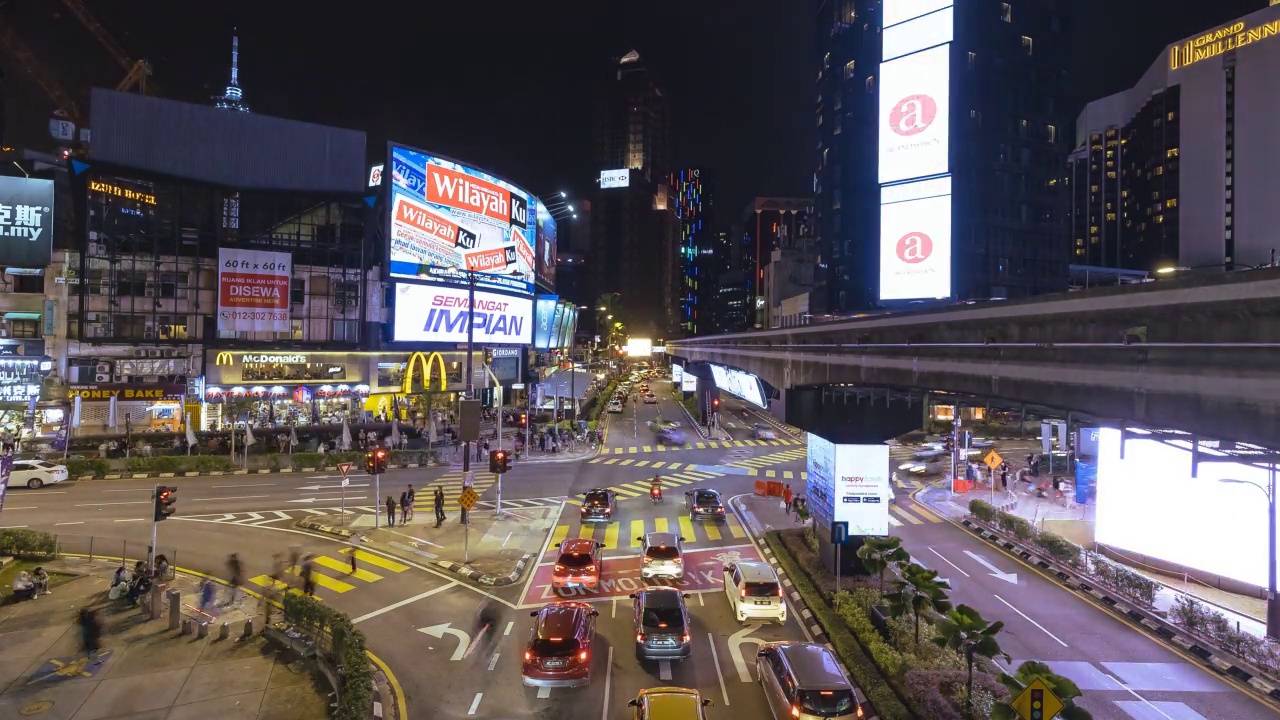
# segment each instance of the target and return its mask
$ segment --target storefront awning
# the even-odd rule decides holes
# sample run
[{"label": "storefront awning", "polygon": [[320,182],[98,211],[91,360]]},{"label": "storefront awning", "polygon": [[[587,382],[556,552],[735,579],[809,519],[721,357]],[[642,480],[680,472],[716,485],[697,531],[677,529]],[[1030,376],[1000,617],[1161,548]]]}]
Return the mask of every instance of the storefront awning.
[{"label": "storefront awning", "polygon": [[41,314],[37,312],[7,312],[3,314],[3,318],[7,320],[38,320],[41,318]]}]

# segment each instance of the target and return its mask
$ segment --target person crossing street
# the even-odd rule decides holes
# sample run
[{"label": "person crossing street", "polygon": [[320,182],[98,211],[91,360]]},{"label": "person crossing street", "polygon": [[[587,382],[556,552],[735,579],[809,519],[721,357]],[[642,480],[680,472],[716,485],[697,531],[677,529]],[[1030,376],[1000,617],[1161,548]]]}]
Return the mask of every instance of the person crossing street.
[{"label": "person crossing street", "polygon": [[395,521],[396,503],[394,499],[391,495],[388,495],[385,500],[385,504],[387,515],[387,522],[389,528],[395,525]]},{"label": "person crossing street", "polygon": [[444,500],[445,500],[443,491],[441,487],[437,486],[434,491],[433,496],[433,503],[436,522],[435,527],[438,528],[445,522]]}]

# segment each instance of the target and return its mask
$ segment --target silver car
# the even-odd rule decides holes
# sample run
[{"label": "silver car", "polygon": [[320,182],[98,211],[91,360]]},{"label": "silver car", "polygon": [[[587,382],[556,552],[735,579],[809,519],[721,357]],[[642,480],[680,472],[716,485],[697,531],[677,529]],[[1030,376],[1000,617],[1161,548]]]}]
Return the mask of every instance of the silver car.
[{"label": "silver car", "polygon": [[822,644],[797,642],[767,642],[760,645],[756,660],[757,676],[775,720],[856,720],[865,716],[870,709],[862,691],[848,679],[834,652]]},{"label": "silver car", "polygon": [[652,532],[637,538],[642,544],[642,565],[641,574],[642,578],[664,577],[679,579],[684,575],[682,544],[684,538],[670,532]]}]

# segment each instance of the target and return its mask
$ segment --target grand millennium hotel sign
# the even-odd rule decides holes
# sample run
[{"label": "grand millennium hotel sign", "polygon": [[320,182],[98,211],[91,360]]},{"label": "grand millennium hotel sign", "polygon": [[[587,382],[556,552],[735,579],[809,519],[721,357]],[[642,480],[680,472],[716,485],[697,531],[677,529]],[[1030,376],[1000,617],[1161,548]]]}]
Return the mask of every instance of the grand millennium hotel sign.
[{"label": "grand millennium hotel sign", "polygon": [[1215,57],[1244,46],[1280,35],[1280,19],[1249,28],[1243,21],[1211,31],[1172,48],[1170,52],[1170,70],[1176,70],[1203,60]]}]

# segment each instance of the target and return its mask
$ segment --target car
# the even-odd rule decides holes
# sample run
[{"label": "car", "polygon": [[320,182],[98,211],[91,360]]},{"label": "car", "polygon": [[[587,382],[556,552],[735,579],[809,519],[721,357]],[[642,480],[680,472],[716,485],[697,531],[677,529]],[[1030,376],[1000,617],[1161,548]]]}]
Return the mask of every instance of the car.
[{"label": "car", "polygon": [[740,624],[755,619],[770,619],[785,624],[787,617],[787,609],[783,595],[783,590],[776,574],[768,563],[757,561],[740,561],[727,563],[723,568],[724,587],[732,610]]},{"label": "car", "polygon": [[672,428],[663,428],[657,435],[657,445],[673,445],[677,446],[684,445],[686,441],[684,433],[678,429]]},{"label": "car", "polygon": [[590,604],[583,602],[564,601],[550,604],[530,614],[536,619],[523,655],[522,678],[523,685],[535,687],[579,687],[590,683],[591,667],[591,647],[595,632],[595,619],[599,614]]},{"label": "car", "polygon": [[862,691],[849,680],[834,652],[822,644],[789,641],[762,643],[758,648],[756,661],[757,675],[774,720],[856,720],[867,716],[870,708]]},{"label": "car", "polygon": [[752,424],[752,439],[761,440],[777,440],[777,433],[767,425],[760,423]]},{"label": "car", "polygon": [[720,492],[709,488],[703,488],[686,491],[685,500],[690,519],[694,520],[701,519],[724,520],[726,516],[726,511]]},{"label": "car", "polygon": [[32,489],[38,489],[47,484],[59,483],[68,479],[68,471],[65,466],[38,459],[31,460],[14,460],[9,481],[9,487],[22,486]]},{"label": "car", "polygon": [[651,392],[644,394],[644,404],[654,404],[658,402],[657,398],[655,394]]},{"label": "car", "polygon": [[628,702],[628,706],[634,708],[632,720],[707,720],[703,708],[714,705],[711,699],[702,698],[697,690],[684,688],[664,686],[641,690],[637,697]]},{"label": "car", "polygon": [[605,545],[590,538],[572,538],[557,544],[560,553],[553,567],[552,584],[553,588],[580,587],[595,589],[599,587],[602,564],[601,552]]},{"label": "car", "polygon": [[640,385],[640,391],[647,393],[650,389],[648,382],[642,382]]},{"label": "car", "polygon": [[641,572],[642,580],[654,577],[682,578],[684,574],[682,544],[685,539],[670,532],[652,532],[637,538],[642,544],[642,567]]},{"label": "car", "polygon": [[603,488],[594,488],[585,493],[580,510],[580,521],[584,523],[598,521],[608,522],[612,521],[617,510],[617,495],[614,491]]},{"label": "car", "polygon": [[623,413],[623,405],[621,401],[616,399],[609,402],[606,408],[607,412],[612,413]]},{"label": "car", "polygon": [[664,586],[652,586],[628,596],[633,600],[633,614],[635,637],[635,653],[637,659],[684,660],[692,654],[691,626],[685,600],[687,596],[678,589]]}]

